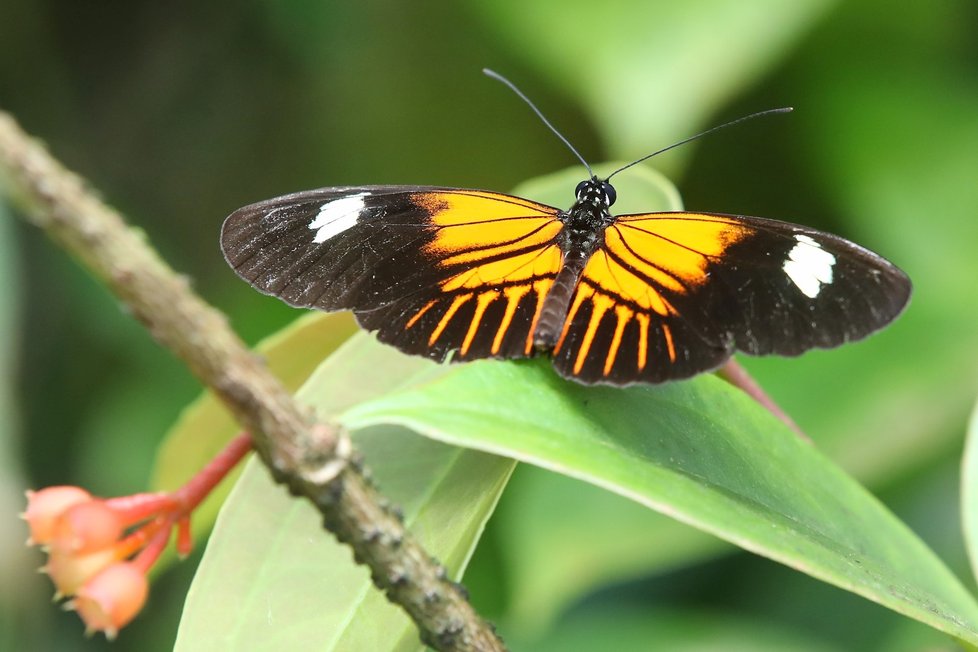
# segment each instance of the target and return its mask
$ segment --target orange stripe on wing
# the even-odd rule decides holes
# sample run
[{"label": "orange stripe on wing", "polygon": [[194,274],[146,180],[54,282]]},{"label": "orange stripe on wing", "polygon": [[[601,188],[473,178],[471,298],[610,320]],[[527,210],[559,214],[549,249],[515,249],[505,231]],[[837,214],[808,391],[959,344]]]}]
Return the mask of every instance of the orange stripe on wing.
[{"label": "orange stripe on wing", "polygon": [[480,324],[487,308],[494,300],[500,296],[500,291],[493,290],[479,294],[477,301],[476,309],[460,349],[461,355],[466,355],[478,330]]},{"label": "orange stripe on wing", "polygon": [[640,313],[636,313],[635,318],[639,325],[639,335],[638,352],[637,367],[639,371],[643,371],[647,364],[648,354],[648,334],[650,319],[649,314]]},{"label": "orange stripe on wing", "polygon": [[625,328],[635,313],[630,309],[623,305],[619,304],[615,306],[615,313],[617,322],[614,335],[606,357],[603,371],[603,375],[607,376],[611,373],[614,363],[617,358],[623,335]]},{"label": "orange stripe on wing", "polygon": [[429,346],[433,346],[448,325],[448,324],[457,311],[462,305],[473,297],[473,294],[457,295],[451,305],[443,316],[438,325],[432,333],[428,341]]},{"label": "orange stripe on wing", "polygon": [[591,298],[592,310],[591,316],[578,352],[574,367],[574,373],[579,374],[588,356],[602,318],[607,311],[614,305],[614,301],[609,297],[595,292]]},{"label": "orange stripe on wing", "polygon": [[594,289],[589,286],[583,284],[578,286],[575,295],[574,301],[565,319],[564,326],[560,336],[553,350],[554,353],[559,352],[564,342],[573,321],[580,307],[584,300],[594,295]]},{"label": "orange stripe on wing", "polygon": [[506,309],[496,333],[491,349],[491,353],[495,354],[499,352],[505,335],[509,329],[513,318],[520,302],[529,292],[531,288],[528,284],[524,286],[512,286],[503,290],[507,303]]},{"label": "orange stripe on wing", "polygon": [[529,355],[533,348],[534,339],[533,339],[543,306],[544,300],[550,288],[553,284],[553,280],[539,280],[533,283],[533,288],[537,294],[537,302],[535,312],[528,332],[524,354]]},{"label": "orange stripe on wing", "polygon": [[663,323],[661,327],[666,344],[670,361],[674,363],[676,360],[676,352],[671,331],[667,323]]},{"label": "orange stripe on wing", "polygon": [[432,299],[424,306],[407,322],[405,326],[405,330],[409,329],[414,326],[421,317],[431,308],[437,304],[437,299]]},{"label": "orange stripe on wing", "polygon": [[[560,264],[560,254],[558,246],[551,246],[545,248],[522,253],[498,259],[462,267],[459,273],[441,282],[440,286],[443,291],[468,290],[478,290],[487,285],[527,281],[531,278],[556,274]],[[445,264],[444,260],[438,264]]]}]

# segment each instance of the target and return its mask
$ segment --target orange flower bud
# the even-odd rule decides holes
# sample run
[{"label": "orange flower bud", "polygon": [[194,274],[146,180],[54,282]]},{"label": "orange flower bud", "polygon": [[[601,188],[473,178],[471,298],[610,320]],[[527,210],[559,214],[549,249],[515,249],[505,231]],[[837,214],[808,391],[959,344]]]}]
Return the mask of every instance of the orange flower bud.
[{"label": "orange flower bud", "polygon": [[72,553],[88,553],[111,546],[122,537],[124,530],[123,520],[118,513],[99,500],[91,500],[70,506],[56,521],[54,527],[54,534],[50,542],[51,549]]},{"label": "orange flower bud", "polygon": [[79,554],[55,550],[51,551],[48,562],[42,570],[48,574],[55,585],[57,596],[74,595],[85,582],[119,559],[115,548],[105,548],[88,554]]},{"label": "orange flower bud", "polygon": [[30,531],[29,545],[45,545],[49,543],[54,535],[55,522],[67,509],[76,504],[91,500],[91,495],[86,491],[78,487],[70,486],[54,486],[35,491],[27,491],[28,506],[22,516],[28,523]]},{"label": "orange flower bud", "polygon": [[85,624],[87,632],[104,631],[107,638],[113,639],[119,630],[131,621],[143,607],[148,593],[148,581],[143,572],[132,562],[118,562],[107,567],[82,586],[72,604]]}]

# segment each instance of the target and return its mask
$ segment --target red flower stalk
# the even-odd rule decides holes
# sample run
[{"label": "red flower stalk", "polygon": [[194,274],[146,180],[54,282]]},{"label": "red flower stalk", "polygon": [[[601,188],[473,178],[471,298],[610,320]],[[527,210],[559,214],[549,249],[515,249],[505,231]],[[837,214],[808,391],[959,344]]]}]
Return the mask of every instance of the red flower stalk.
[{"label": "red flower stalk", "polygon": [[78,612],[90,634],[102,630],[110,640],[139,613],[148,595],[147,573],[165,549],[175,527],[177,532],[176,548],[179,555],[186,556],[191,551],[190,514],[224,477],[251,449],[250,435],[244,433],[234,438],[223,450],[185,485],[173,493],[147,493],[106,499],[96,498],[79,487],[59,486],[27,492],[28,504],[23,516],[30,528],[29,545],[39,545],[50,554],[48,561],[41,570],[50,576],[56,587],[56,597],[74,596],[65,606]]}]

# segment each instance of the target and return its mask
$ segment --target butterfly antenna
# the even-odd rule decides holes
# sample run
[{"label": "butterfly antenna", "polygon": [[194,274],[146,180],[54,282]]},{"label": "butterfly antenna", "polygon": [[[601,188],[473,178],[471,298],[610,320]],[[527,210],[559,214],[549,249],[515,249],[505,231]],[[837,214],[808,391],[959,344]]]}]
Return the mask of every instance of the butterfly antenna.
[{"label": "butterfly antenna", "polygon": [[581,162],[587,170],[590,177],[594,179],[595,175],[587,162],[571,144],[549,121],[527,96],[514,85],[511,81],[499,74],[485,67],[482,72],[489,77],[501,82],[507,86],[525,102],[554,134],[568,147]]},{"label": "butterfly antenna", "polygon": [[647,155],[620,168],[611,173],[605,180],[606,181],[620,172],[646,160],[687,143],[719,130],[736,125],[749,120],[763,116],[774,114],[787,113],[793,111],[793,107],[782,107],[753,113],[725,123],[702,132]]}]

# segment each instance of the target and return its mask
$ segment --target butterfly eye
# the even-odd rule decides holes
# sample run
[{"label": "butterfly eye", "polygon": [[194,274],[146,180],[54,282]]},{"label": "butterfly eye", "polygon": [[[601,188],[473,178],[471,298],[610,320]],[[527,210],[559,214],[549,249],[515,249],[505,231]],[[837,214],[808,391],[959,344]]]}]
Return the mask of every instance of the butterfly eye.
[{"label": "butterfly eye", "polygon": [[589,181],[586,180],[581,182],[576,186],[575,192],[575,196],[579,201],[583,195],[589,184]]},{"label": "butterfly eye", "polygon": [[603,182],[602,189],[604,193],[607,198],[607,203],[609,207],[614,204],[617,198],[617,193],[615,189],[611,184],[607,182]]}]

